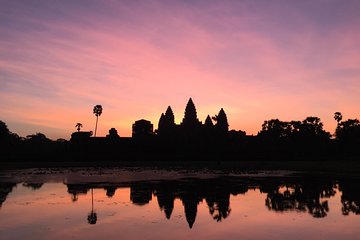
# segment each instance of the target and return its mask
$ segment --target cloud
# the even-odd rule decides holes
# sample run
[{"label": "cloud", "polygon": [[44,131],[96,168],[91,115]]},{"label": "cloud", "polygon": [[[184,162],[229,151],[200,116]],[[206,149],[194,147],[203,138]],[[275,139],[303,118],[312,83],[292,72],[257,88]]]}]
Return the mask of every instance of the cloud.
[{"label": "cloud", "polygon": [[[358,1],[342,4],[337,1],[326,2],[318,1],[290,3],[286,1],[224,1],[163,1],[139,2],[109,1],[101,4],[96,1],[64,1],[53,3],[46,1],[35,2],[7,1],[0,17],[0,98],[4,106],[0,112],[7,122],[19,122],[41,126],[45,129],[56,126],[63,131],[63,135],[57,133],[50,137],[69,137],[68,133],[75,123],[80,121],[91,130],[93,125],[92,105],[102,104],[105,110],[100,120],[100,134],[105,135],[110,127],[116,127],[122,136],[131,136],[131,123],[140,118],[146,118],[157,124],[158,118],[169,104],[173,107],[177,122],[181,121],[184,108],[188,98],[192,97],[197,105],[199,116],[204,119],[207,114],[216,114],[221,107],[225,108],[232,128],[245,130],[249,133],[257,133],[263,120],[275,117],[293,119],[305,118],[307,114],[316,114],[325,119],[335,111],[345,111],[352,116],[359,115],[359,58],[360,44],[359,18],[356,12]],[[16,131],[23,131],[18,123]],[[332,126],[328,119],[325,125]]]}]

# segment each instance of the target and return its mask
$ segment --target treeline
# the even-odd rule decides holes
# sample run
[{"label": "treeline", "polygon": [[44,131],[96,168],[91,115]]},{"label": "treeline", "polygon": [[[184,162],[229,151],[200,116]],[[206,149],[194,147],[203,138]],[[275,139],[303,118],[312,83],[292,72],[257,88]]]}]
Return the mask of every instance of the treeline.
[{"label": "treeline", "polygon": [[[120,138],[114,128],[110,129],[108,137],[92,137],[86,132],[77,132],[80,138],[68,141],[64,139],[53,140],[49,139],[42,133],[38,133],[22,137],[10,131],[5,123],[0,120],[0,143],[2,155],[7,159],[32,159],[36,160],[43,159],[47,161],[60,160],[69,161],[73,159],[81,161],[105,159],[109,157],[114,160],[129,160],[133,159],[146,160],[163,160],[170,161],[174,160],[189,161],[203,160],[210,161],[222,161],[231,160],[235,161],[268,160],[282,160],[286,161],[297,160],[305,161],[310,160],[358,160],[360,153],[360,121],[356,119],[343,120],[342,113],[336,112],[333,117],[337,122],[337,126],[333,135],[323,129],[323,124],[319,117],[308,117],[301,121],[282,121],[278,119],[272,119],[264,121],[261,131],[255,136],[248,136],[244,131],[224,130],[206,123],[199,128],[199,124],[195,125],[194,129],[201,129],[197,131],[191,129],[191,125],[177,126],[171,121],[173,127],[166,128],[165,116],[159,124],[159,129],[155,133],[131,138]],[[221,124],[221,114],[217,117]]]},{"label": "treeline", "polygon": [[50,161],[53,158],[58,159],[64,156],[68,150],[69,141],[62,139],[52,140],[48,138],[42,133],[37,133],[29,135],[22,137],[17,134],[10,131],[7,126],[3,121],[0,121],[0,140],[1,158],[7,160],[11,159],[26,160],[40,160],[46,159]]},{"label": "treeline", "polygon": [[308,117],[302,121],[282,121],[278,119],[272,119],[264,122],[262,126],[262,130],[258,133],[257,138],[264,152],[269,152],[267,153],[273,156],[275,151],[286,156],[293,156],[299,158],[313,156],[319,158],[339,157],[340,161],[340,158],[357,160],[360,153],[359,149],[360,139],[360,123],[358,119],[350,119],[343,121],[341,113],[337,112],[334,115],[337,125],[334,136],[323,129],[323,124],[319,117]]}]

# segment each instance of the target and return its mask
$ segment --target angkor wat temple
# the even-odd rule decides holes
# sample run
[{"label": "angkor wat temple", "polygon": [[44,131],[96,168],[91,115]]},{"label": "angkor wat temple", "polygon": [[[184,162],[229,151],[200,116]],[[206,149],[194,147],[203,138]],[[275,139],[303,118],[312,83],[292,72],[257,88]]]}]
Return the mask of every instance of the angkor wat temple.
[{"label": "angkor wat temple", "polygon": [[179,125],[175,124],[175,119],[174,114],[170,106],[167,108],[166,112],[161,114],[158,125],[157,133],[160,137],[167,138],[179,137],[184,138],[190,139],[194,138],[203,137],[217,136],[218,137],[227,135],[229,125],[227,119],[225,112],[222,107],[219,113],[212,119],[216,122],[214,124],[209,114],[205,120],[204,124],[198,119],[196,109],[194,104],[191,98],[190,98],[186,106],[183,120]]},{"label": "angkor wat temple", "polygon": [[[143,140],[158,138],[161,139],[169,139],[190,140],[216,138],[225,138],[229,132],[229,126],[226,114],[223,108],[221,108],[218,114],[212,117],[209,114],[203,123],[198,119],[195,105],[192,99],[190,98],[186,106],[184,116],[182,121],[179,125],[175,123],[175,117],[172,109],[169,105],[165,112],[161,114],[158,124],[158,127],[154,132],[153,125],[150,121],[143,119],[137,120],[132,126],[132,139]],[[73,141],[86,139],[91,137],[92,132],[83,132],[79,131],[73,133],[71,139]],[[115,139],[120,138],[115,128],[111,128],[106,138],[111,139]],[[233,129],[232,133],[235,134],[237,133],[245,137],[245,132],[241,131],[235,132]],[[101,137],[97,137],[97,139],[102,139]]]},{"label": "angkor wat temple", "polygon": [[192,99],[190,98],[185,108],[184,116],[180,124],[175,124],[175,117],[172,109],[169,105],[165,112],[161,114],[156,131],[150,121],[143,119],[136,121],[132,126],[132,137],[120,137],[115,128],[111,128],[107,137],[91,137],[91,132],[85,132],[79,131],[73,133],[70,142],[71,151],[76,152],[83,152],[90,151],[93,153],[99,153],[115,155],[120,152],[125,155],[129,156],[149,154],[155,156],[172,154],[179,155],[196,152],[196,154],[210,154],[217,153],[221,150],[222,152],[234,147],[233,143],[241,143],[246,137],[243,131],[228,130],[229,126],[226,114],[222,107],[218,114],[212,117],[208,115],[203,123],[198,118],[196,108]]}]

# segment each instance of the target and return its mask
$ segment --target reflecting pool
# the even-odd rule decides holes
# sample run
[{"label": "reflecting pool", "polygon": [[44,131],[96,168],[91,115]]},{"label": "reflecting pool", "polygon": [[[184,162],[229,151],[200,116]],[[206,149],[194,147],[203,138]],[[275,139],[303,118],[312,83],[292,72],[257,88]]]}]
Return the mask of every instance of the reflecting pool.
[{"label": "reflecting pool", "polygon": [[183,169],[169,170],[136,168],[138,169],[36,169],[0,171],[0,239],[7,239],[171,239],[326,239],[356,239],[360,234],[360,182],[358,176],[332,176],[320,174],[285,172],[280,171],[243,173]]}]

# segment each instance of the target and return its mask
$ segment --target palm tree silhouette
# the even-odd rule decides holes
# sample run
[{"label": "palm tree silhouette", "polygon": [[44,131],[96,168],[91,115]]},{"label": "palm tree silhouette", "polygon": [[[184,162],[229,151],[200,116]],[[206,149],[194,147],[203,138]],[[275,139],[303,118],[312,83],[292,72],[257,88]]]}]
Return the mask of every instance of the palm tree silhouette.
[{"label": "palm tree silhouette", "polygon": [[96,105],[95,107],[94,105],[93,112],[94,113],[96,117],[96,121],[95,132],[94,137],[96,137],[97,127],[98,122],[98,118],[102,113],[102,106],[100,105]]},{"label": "palm tree silhouette", "polygon": [[88,215],[87,219],[89,224],[96,224],[97,220],[97,215],[95,211],[94,210],[93,192],[93,189],[91,188],[92,203],[92,207],[91,211]]},{"label": "palm tree silhouette", "polygon": [[337,122],[339,126],[340,125],[340,121],[341,123],[343,117],[341,113],[339,112],[335,112],[334,114],[334,118]]},{"label": "palm tree silhouette", "polygon": [[78,132],[80,131],[80,129],[84,126],[80,123],[77,123],[75,126]]}]

